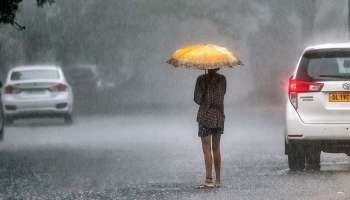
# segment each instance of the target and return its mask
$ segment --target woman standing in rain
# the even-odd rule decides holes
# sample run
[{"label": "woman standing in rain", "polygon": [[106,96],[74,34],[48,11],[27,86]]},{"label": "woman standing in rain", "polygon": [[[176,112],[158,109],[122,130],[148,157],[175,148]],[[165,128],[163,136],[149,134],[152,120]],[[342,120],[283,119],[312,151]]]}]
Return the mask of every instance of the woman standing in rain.
[{"label": "woman standing in rain", "polygon": [[[209,70],[206,74],[199,76],[196,83],[194,95],[194,101],[200,106],[197,115],[197,121],[199,125],[198,135],[201,139],[205,165],[205,180],[195,187],[200,188],[206,188],[221,187],[221,164],[220,141],[221,136],[224,130],[224,122],[225,118],[224,111],[224,97],[226,90],[226,78],[222,75],[217,73],[218,70],[222,68],[233,68],[242,64],[238,56],[224,47],[210,44],[205,45],[201,44],[197,44],[182,48],[176,51],[167,62],[177,67],[189,68],[203,70]],[[213,180],[212,171],[213,161],[214,159],[215,177],[215,183]]]},{"label": "woman standing in rain", "polygon": [[[205,180],[196,187],[198,188],[206,188],[221,187],[221,163],[220,140],[224,130],[224,122],[225,118],[224,111],[224,97],[226,90],[226,77],[216,72],[220,69],[209,69],[207,74],[202,75],[197,78],[194,95],[194,101],[200,106],[198,111],[197,120],[199,126],[198,135],[201,139],[203,154],[204,154],[205,168]],[[214,160],[215,178],[215,182],[213,181],[212,170],[213,162]]]}]

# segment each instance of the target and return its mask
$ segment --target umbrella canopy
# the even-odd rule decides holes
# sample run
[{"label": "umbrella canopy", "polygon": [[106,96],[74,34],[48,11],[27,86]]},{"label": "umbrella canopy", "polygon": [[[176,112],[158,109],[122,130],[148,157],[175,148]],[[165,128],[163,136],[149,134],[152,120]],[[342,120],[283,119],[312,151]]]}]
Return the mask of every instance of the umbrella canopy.
[{"label": "umbrella canopy", "polygon": [[224,47],[219,46],[210,44],[206,45],[202,45],[193,45],[182,48],[176,51],[167,62],[167,63],[171,64],[176,67],[194,68],[203,70],[221,68],[228,68],[236,66],[241,65],[241,61],[239,60],[238,56],[228,50]]}]

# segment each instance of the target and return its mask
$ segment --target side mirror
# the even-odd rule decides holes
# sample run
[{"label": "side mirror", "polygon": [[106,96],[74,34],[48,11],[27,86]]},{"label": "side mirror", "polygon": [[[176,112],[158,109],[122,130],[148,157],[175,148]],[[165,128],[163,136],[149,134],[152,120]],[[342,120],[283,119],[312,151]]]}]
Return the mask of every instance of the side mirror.
[{"label": "side mirror", "polygon": [[3,84],[0,80],[0,88],[4,87],[3,86]]}]

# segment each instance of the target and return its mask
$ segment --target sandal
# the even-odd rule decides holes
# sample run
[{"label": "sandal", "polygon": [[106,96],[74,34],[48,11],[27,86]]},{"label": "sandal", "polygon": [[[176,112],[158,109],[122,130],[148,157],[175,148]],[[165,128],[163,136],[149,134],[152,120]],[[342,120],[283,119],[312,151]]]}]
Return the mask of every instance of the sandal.
[{"label": "sandal", "polygon": [[210,189],[215,187],[215,186],[213,182],[211,177],[206,177],[206,178],[205,182],[200,183],[194,186],[196,189]]},{"label": "sandal", "polygon": [[221,183],[215,183],[215,188],[221,188]]}]

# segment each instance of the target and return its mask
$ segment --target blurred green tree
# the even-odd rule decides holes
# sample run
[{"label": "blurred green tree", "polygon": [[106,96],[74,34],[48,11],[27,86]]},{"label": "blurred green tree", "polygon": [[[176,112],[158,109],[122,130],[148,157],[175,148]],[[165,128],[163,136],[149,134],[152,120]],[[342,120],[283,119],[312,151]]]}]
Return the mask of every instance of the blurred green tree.
[{"label": "blurred green tree", "polygon": [[[14,19],[16,18],[16,14],[19,8],[19,4],[24,0],[1,0],[0,3],[0,24],[10,24],[20,30],[24,30],[25,28],[26,27],[21,25]],[[37,4],[37,6],[42,7],[46,4],[48,3],[50,4],[54,3],[54,0],[36,0]]]}]

